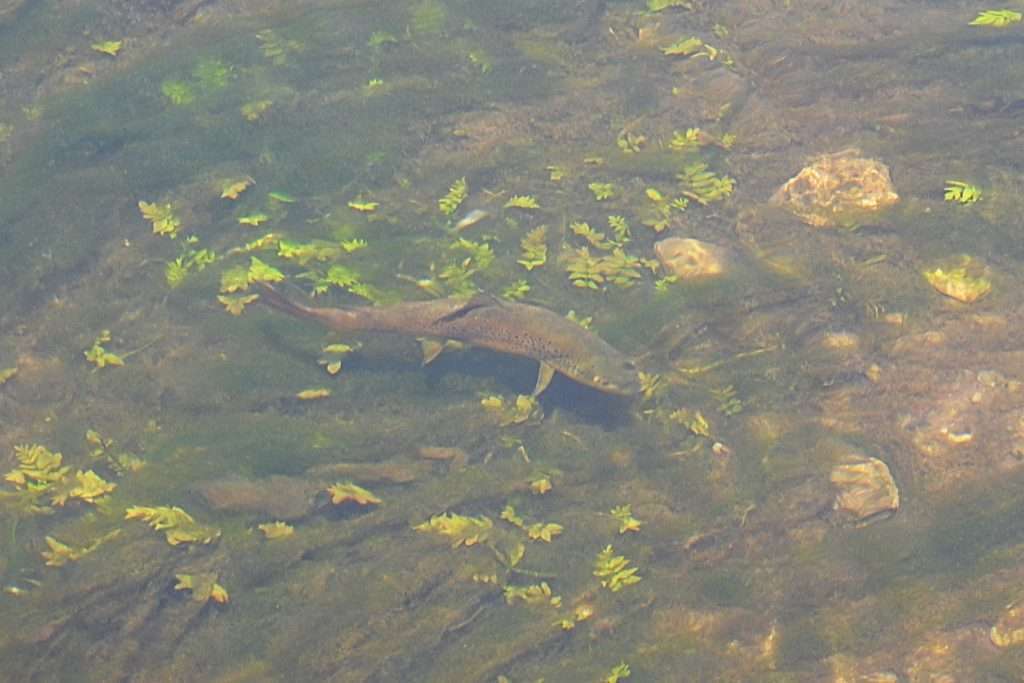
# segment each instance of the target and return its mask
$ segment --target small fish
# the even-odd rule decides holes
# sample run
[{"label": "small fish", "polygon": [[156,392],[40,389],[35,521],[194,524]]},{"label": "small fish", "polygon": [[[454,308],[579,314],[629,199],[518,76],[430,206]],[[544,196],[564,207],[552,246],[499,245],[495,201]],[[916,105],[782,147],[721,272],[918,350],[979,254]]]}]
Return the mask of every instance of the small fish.
[{"label": "small fish", "polygon": [[490,217],[490,213],[481,209],[474,209],[470,211],[454,225],[454,230],[457,232],[467,229],[479,222]]},{"label": "small fish", "polygon": [[380,307],[320,308],[304,306],[289,299],[268,284],[257,283],[261,302],[295,317],[312,319],[337,332],[390,332],[434,340],[434,344],[424,351],[424,363],[431,362],[443,348],[443,341],[457,341],[492,350],[539,361],[539,371],[533,395],[539,395],[548,385],[556,371],[579,383],[609,394],[631,396],[640,393],[639,374],[632,361],[593,333],[550,310],[532,305],[504,301],[482,294],[469,299],[446,298],[421,302],[409,302]]}]

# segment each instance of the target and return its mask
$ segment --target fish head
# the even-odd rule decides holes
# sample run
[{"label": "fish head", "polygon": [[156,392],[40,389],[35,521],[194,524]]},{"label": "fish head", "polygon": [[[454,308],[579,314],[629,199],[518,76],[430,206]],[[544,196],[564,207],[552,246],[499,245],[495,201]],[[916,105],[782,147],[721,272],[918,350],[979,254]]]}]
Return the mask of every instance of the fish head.
[{"label": "fish head", "polygon": [[603,392],[624,396],[632,396],[641,393],[641,385],[637,368],[632,360],[616,354],[615,356],[597,355],[582,367],[577,368],[580,374],[576,377],[579,381]]}]

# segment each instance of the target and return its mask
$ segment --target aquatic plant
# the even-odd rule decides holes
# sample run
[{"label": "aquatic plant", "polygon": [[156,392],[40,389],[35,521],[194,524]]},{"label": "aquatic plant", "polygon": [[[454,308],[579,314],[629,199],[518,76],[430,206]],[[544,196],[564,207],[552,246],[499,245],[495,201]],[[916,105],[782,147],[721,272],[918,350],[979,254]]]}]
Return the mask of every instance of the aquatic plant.
[{"label": "aquatic plant", "polygon": [[619,683],[620,680],[631,676],[631,671],[628,665],[624,662],[620,662],[619,664],[612,668],[608,676],[604,678],[602,683]]},{"label": "aquatic plant", "polygon": [[19,488],[44,489],[56,482],[63,480],[71,468],[62,464],[63,457],[61,453],[51,451],[40,444],[16,445],[14,451],[15,458],[18,462],[18,466],[6,474],[4,479]]},{"label": "aquatic plant", "polygon": [[550,476],[541,476],[531,481],[529,485],[531,492],[535,495],[543,495],[551,491],[553,487]]},{"label": "aquatic plant", "polygon": [[708,169],[707,164],[701,160],[685,166],[677,176],[683,187],[683,194],[703,205],[723,199],[732,194],[736,182],[728,176],[718,176]]},{"label": "aquatic plant", "polygon": [[285,275],[278,269],[268,265],[257,257],[252,256],[250,259],[250,265],[247,271],[247,278],[248,282],[260,282],[271,283],[284,281]]},{"label": "aquatic plant", "polygon": [[356,211],[364,213],[371,213],[376,211],[379,207],[379,202],[355,199],[347,202],[348,207]]},{"label": "aquatic plant", "polygon": [[177,590],[187,590],[191,592],[193,601],[204,604],[211,600],[217,603],[226,604],[229,600],[228,593],[221,584],[217,583],[218,575],[212,572],[206,572],[195,574],[174,574],[178,583],[173,587]]},{"label": "aquatic plant", "polygon": [[554,182],[557,182],[563,180],[567,174],[567,171],[564,167],[556,165],[546,166],[546,169],[549,173],[549,179]]},{"label": "aquatic plant", "polygon": [[200,272],[217,260],[216,254],[208,249],[196,249],[191,246],[199,241],[193,236],[182,243],[182,253],[173,261],[167,263],[165,267],[165,279],[169,287],[173,289],[181,286],[193,271]]},{"label": "aquatic plant", "polygon": [[619,149],[625,153],[630,154],[640,151],[645,145],[647,140],[645,135],[637,134],[627,130],[623,130],[617,135],[616,144]]},{"label": "aquatic plant", "polygon": [[545,264],[547,259],[547,250],[546,237],[547,227],[542,225],[528,232],[527,235],[521,239],[520,244],[522,251],[521,258],[516,261],[527,270],[530,271]]},{"label": "aquatic plant", "polygon": [[296,393],[295,398],[301,401],[309,401],[329,398],[332,394],[331,389],[321,387],[302,390]]},{"label": "aquatic plant", "polygon": [[192,103],[195,99],[195,93],[190,84],[182,80],[170,79],[162,82],[161,87],[162,94],[175,106],[185,106]]},{"label": "aquatic plant", "polygon": [[518,601],[531,605],[548,605],[559,608],[563,602],[561,596],[553,595],[551,588],[545,580],[537,584],[533,584],[525,586],[505,586],[503,593],[506,603],[511,605]]},{"label": "aquatic plant", "polygon": [[263,223],[270,219],[270,217],[266,213],[258,212],[256,213],[243,215],[238,217],[237,221],[240,225],[252,227],[257,227]]},{"label": "aquatic plant", "polygon": [[237,200],[239,196],[255,183],[253,178],[247,176],[242,178],[238,178],[228,179],[221,181],[221,187],[220,198],[232,200]]},{"label": "aquatic plant", "polygon": [[208,90],[218,90],[227,86],[232,74],[232,67],[226,64],[221,60],[213,58],[203,58],[198,61],[192,72],[193,77],[201,89]]},{"label": "aquatic plant", "polygon": [[550,543],[553,537],[561,534],[563,530],[562,526],[556,523],[536,523],[530,525],[525,528],[526,533],[531,540],[539,540]]},{"label": "aquatic plant", "polygon": [[448,538],[453,549],[462,546],[470,546],[485,542],[489,539],[493,526],[492,520],[485,516],[473,517],[450,513],[444,513],[432,517],[427,521],[413,527],[417,531],[437,534]]},{"label": "aquatic plant", "polygon": [[690,0],[647,0],[647,9],[652,12],[658,12],[665,9],[677,7],[692,10],[694,6]]},{"label": "aquatic plant", "polygon": [[75,547],[61,542],[51,536],[44,537],[48,549],[40,552],[46,566],[55,567],[61,567],[71,562],[75,562],[92,553],[104,543],[120,534],[121,529],[115,529],[86,545]]},{"label": "aquatic plant", "polygon": [[65,478],[54,484],[51,499],[53,506],[64,506],[70,498],[89,503],[95,503],[97,499],[110,493],[117,488],[116,484],[106,481],[92,470],[80,471],[76,472],[73,479]]},{"label": "aquatic plant", "polygon": [[128,452],[118,452],[114,450],[115,443],[113,439],[104,437],[94,429],[88,429],[85,435],[86,444],[93,449],[88,453],[93,460],[103,459],[109,467],[119,475],[123,475],[128,472],[135,472],[145,467],[145,461]]},{"label": "aquatic plant", "polygon": [[418,34],[441,34],[444,30],[447,20],[448,11],[445,5],[437,0],[422,0],[409,8],[410,15],[409,26],[412,32]]},{"label": "aquatic plant", "polygon": [[610,512],[611,516],[615,518],[619,523],[619,533],[623,534],[629,531],[638,532],[642,525],[641,521],[632,516],[630,504],[613,507]]},{"label": "aquatic plant", "polygon": [[371,34],[367,42],[367,47],[376,48],[386,45],[398,43],[398,39],[392,34],[385,31],[374,31]]},{"label": "aquatic plant", "polygon": [[623,556],[615,556],[612,545],[607,545],[597,556],[595,560],[593,575],[599,578],[602,587],[608,588],[611,592],[618,592],[624,587],[638,583],[643,578],[637,575],[638,567],[627,567],[630,561]]},{"label": "aquatic plant", "polygon": [[662,53],[669,56],[681,56],[688,57],[698,54],[704,47],[704,42],[700,39],[696,37],[691,37],[686,39],[681,39],[668,46],[661,48]]},{"label": "aquatic plant", "polygon": [[168,544],[175,546],[184,543],[193,543],[210,544],[220,536],[220,531],[212,527],[200,525],[187,513],[180,507],[161,506],[155,507],[132,506],[125,510],[125,520],[141,520],[148,524],[156,531],[164,531]]},{"label": "aquatic plant", "polygon": [[583,221],[575,221],[569,225],[571,231],[576,235],[584,238],[593,246],[599,249],[607,251],[613,249],[620,244],[607,239],[604,233],[593,230],[589,224]]},{"label": "aquatic plant", "polygon": [[174,213],[172,205],[168,203],[160,205],[143,201],[138,201],[138,208],[145,219],[151,222],[154,234],[171,236],[171,238],[175,238],[181,226],[180,220]]},{"label": "aquatic plant", "polygon": [[257,528],[263,533],[266,540],[274,540],[287,537],[294,534],[294,527],[282,521],[277,521],[270,523],[259,524]]},{"label": "aquatic plant", "polygon": [[269,99],[262,99],[245,103],[240,108],[240,113],[244,119],[251,122],[255,122],[262,118],[273,104],[273,101]]},{"label": "aquatic plant", "polygon": [[526,395],[517,395],[514,402],[508,403],[500,396],[492,395],[481,400],[481,405],[497,418],[499,426],[507,426],[524,424],[532,422],[538,422],[543,419],[543,410],[535,397]]},{"label": "aquatic plant", "polygon": [[505,203],[504,208],[535,209],[539,209],[540,207],[536,198],[530,195],[513,195]]},{"label": "aquatic plant", "polygon": [[625,244],[631,239],[631,233],[629,224],[625,217],[618,215],[609,215],[608,220],[609,226],[612,230],[615,236],[617,244]]},{"label": "aquatic plant", "polygon": [[586,246],[572,251],[565,259],[565,266],[571,282],[577,287],[599,290],[604,281],[601,264],[601,259],[592,255]]},{"label": "aquatic plant", "polygon": [[944,201],[957,203],[964,205],[972,204],[980,200],[982,196],[982,190],[976,186],[963,181],[947,180],[944,192]]},{"label": "aquatic plant", "polygon": [[1003,28],[1013,23],[1021,22],[1022,18],[1022,13],[1007,9],[1001,9],[997,10],[986,10],[979,12],[976,18],[969,23],[970,26],[989,26],[997,28]]},{"label": "aquatic plant", "polygon": [[455,212],[465,199],[468,194],[468,186],[465,176],[454,182],[450,187],[448,193],[438,200],[438,206],[440,211],[447,216],[451,216]]},{"label": "aquatic plant", "polygon": [[361,345],[357,344],[354,346],[341,343],[326,345],[321,350],[323,354],[328,354],[333,357],[319,359],[318,364],[322,365],[328,374],[335,375],[342,370],[342,363],[341,358],[350,353],[358,349]]},{"label": "aquatic plant", "polygon": [[256,37],[259,42],[264,57],[270,59],[272,64],[279,66],[286,64],[289,54],[302,51],[305,46],[301,41],[283,39],[279,36],[271,29],[265,29],[256,33]]},{"label": "aquatic plant", "polygon": [[108,351],[104,348],[103,344],[111,341],[111,334],[109,330],[102,330],[94,341],[92,346],[83,352],[86,360],[94,365],[97,370],[108,366],[115,367],[123,366],[125,362],[122,356]]},{"label": "aquatic plant", "polygon": [[346,482],[339,482],[327,488],[327,492],[331,495],[331,502],[335,505],[340,505],[350,501],[360,506],[375,505],[380,505],[384,501],[368,490],[350,481]]},{"label": "aquatic plant", "polygon": [[114,57],[119,53],[123,46],[123,41],[119,40],[108,40],[94,43],[90,46],[92,50]]},{"label": "aquatic plant", "polygon": [[602,202],[605,200],[609,200],[615,196],[615,184],[608,182],[592,182],[587,185],[597,202]]}]

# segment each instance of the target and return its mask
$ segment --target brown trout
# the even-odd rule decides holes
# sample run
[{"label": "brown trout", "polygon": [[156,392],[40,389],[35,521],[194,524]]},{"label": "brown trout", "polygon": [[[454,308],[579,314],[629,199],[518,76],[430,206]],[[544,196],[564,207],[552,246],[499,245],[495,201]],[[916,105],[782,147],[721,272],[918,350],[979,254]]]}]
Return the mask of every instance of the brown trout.
[{"label": "brown trout", "polygon": [[596,335],[575,323],[549,310],[537,306],[503,301],[489,295],[478,295],[468,300],[449,298],[376,307],[322,308],[305,306],[289,299],[268,284],[258,283],[260,301],[291,316],[316,320],[328,328],[343,333],[366,332],[388,332],[436,340],[432,350],[425,349],[425,364],[436,358],[442,347],[439,340],[452,340],[491,350],[536,360],[540,363],[534,395],[541,393],[549,384],[554,373],[558,372],[579,383],[607,393],[626,396],[638,394],[640,390],[638,372],[631,361]]}]

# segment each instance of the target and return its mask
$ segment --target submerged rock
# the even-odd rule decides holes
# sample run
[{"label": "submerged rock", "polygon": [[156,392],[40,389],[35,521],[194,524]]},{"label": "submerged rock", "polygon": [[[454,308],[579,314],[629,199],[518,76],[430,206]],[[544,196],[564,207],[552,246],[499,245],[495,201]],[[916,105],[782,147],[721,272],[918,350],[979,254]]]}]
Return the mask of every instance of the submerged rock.
[{"label": "submerged rock", "polygon": [[1024,645],[1024,604],[1017,604],[1009,607],[990,630],[989,635],[991,642],[998,647],[1003,648],[1014,646]]},{"label": "submerged rock", "polygon": [[869,215],[896,204],[899,198],[893,187],[888,167],[879,161],[861,157],[859,150],[852,148],[818,158],[778,189],[771,199],[773,203],[785,207],[806,223],[817,227],[854,226]]},{"label": "submerged rock", "polygon": [[829,480],[838,491],[832,508],[843,517],[859,522],[895,513],[899,506],[899,491],[887,465],[879,459],[855,454],[848,455],[845,462],[833,467]]},{"label": "submerged rock", "polygon": [[944,268],[940,266],[933,269],[924,271],[924,276],[931,286],[939,292],[962,303],[971,303],[985,296],[991,291],[992,285],[989,275],[989,269],[983,262],[968,255],[963,255],[955,265]]},{"label": "submerged rock", "polygon": [[247,479],[237,476],[200,482],[192,486],[193,490],[200,495],[209,506],[214,510],[258,514],[282,520],[294,520],[304,517],[313,510],[315,497],[318,487],[316,483],[302,478],[274,475],[262,479]]},{"label": "submerged rock", "polygon": [[667,272],[682,280],[702,280],[720,276],[725,273],[729,259],[728,251],[716,245],[690,238],[671,237],[657,242],[654,247],[658,259]]}]

